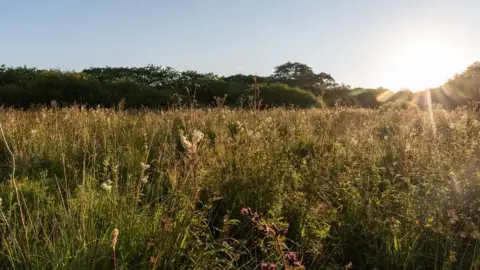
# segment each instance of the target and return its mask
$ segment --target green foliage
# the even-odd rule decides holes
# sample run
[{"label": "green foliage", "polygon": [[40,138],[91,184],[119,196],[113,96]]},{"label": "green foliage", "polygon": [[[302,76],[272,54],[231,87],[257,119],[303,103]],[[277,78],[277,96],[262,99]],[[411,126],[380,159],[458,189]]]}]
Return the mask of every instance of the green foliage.
[{"label": "green foliage", "polygon": [[301,89],[297,87],[291,87],[285,84],[277,83],[271,84],[263,84],[251,86],[249,90],[249,95],[254,95],[256,87],[259,92],[259,97],[261,101],[263,106],[271,107],[284,106],[292,106],[305,108],[318,106],[319,104],[315,96],[311,93],[307,91]]},{"label": "green foliage", "polygon": [[[0,269],[44,268],[77,269],[113,269],[113,256],[119,269],[258,269],[262,262],[276,263],[279,269],[288,262],[284,255],[295,251],[298,261],[308,269],[342,269],[350,263],[357,269],[477,269],[480,265],[479,173],[480,149],[478,142],[480,123],[473,108],[460,108],[450,111],[432,107],[433,122],[427,112],[401,105],[385,110],[355,109],[344,108],[300,110],[277,109],[256,111],[220,109],[209,110],[131,111],[56,107],[27,110],[0,109],[0,119],[13,160],[0,134],[0,242]],[[248,207],[262,217],[253,223],[239,212]],[[130,91],[137,83],[124,81],[108,84],[124,87],[114,92]],[[112,232],[116,227],[119,232],[114,256],[112,248]],[[127,98],[124,105],[133,106],[137,101]],[[157,88],[140,88],[135,91],[157,91]],[[272,234],[282,228],[288,228],[288,233]],[[262,232],[264,225],[269,227],[269,235]],[[49,74],[42,81],[58,75]]]},{"label": "green foliage", "polygon": [[310,91],[316,95],[320,95],[326,87],[330,87],[336,84],[334,79],[328,74],[322,72],[322,73],[317,74],[313,72],[312,68],[304,64],[296,62],[288,62],[284,64],[277,66],[274,71],[273,78],[280,83],[284,83],[288,85],[294,87],[298,87]]},{"label": "green foliage", "polygon": [[[81,72],[64,72],[56,70],[40,70],[33,68],[0,66],[0,104],[7,107],[26,108],[36,105],[49,105],[54,101],[61,106],[76,104],[84,104],[90,107],[114,107],[124,100],[126,108],[173,108],[186,107],[190,108],[224,106],[234,107],[249,106],[258,106],[255,96],[250,90],[258,86],[283,84],[310,92],[321,101],[323,107],[336,107],[341,106],[371,108],[377,108],[383,104],[400,100],[405,100],[424,109],[428,108],[430,102],[440,104],[445,108],[451,109],[468,104],[473,101],[480,101],[480,69],[478,63],[474,63],[462,73],[456,75],[441,87],[415,93],[406,90],[393,93],[383,88],[373,89],[355,88],[342,84],[337,84],[331,75],[323,72],[315,73],[312,68],[305,64],[296,62],[289,62],[275,67],[274,74],[265,77],[239,74],[226,77],[220,77],[211,73],[201,73],[194,71],[177,71],[172,68],[149,65],[144,67],[94,67],[85,69]],[[267,106],[279,106],[292,105],[298,107],[310,106],[311,96],[294,94],[290,100],[283,98],[297,91],[283,91],[279,98],[269,94],[264,97]],[[267,87],[265,92],[269,92],[271,87]]]}]

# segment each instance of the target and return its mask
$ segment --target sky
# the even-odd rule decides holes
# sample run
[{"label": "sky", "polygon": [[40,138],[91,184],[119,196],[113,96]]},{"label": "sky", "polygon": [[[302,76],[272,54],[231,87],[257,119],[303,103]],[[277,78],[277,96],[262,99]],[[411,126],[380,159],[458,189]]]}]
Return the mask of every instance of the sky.
[{"label": "sky", "polygon": [[1,0],[0,17],[0,64],[79,71],[92,66],[144,66],[149,64],[172,67],[179,70],[195,70],[201,72],[213,72],[220,75],[247,74],[270,75],[275,67],[288,61],[306,63],[315,71],[331,74],[337,82],[357,87],[384,87],[394,90],[405,88],[416,90],[440,85],[456,73],[462,72],[467,66],[480,59],[480,0],[404,0],[400,1],[378,0],[239,0],[235,1],[215,0],[90,0],[76,1],[54,0]]}]

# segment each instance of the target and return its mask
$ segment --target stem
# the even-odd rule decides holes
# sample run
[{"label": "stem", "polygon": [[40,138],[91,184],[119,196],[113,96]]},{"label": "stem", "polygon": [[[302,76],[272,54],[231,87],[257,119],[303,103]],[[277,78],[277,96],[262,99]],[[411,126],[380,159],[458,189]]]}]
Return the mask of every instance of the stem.
[{"label": "stem", "polygon": [[287,268],[287,266],[284,254],[282,250],[281,245],[277,236],[275,236],[276,248],[277,246],[277,251],[281,256],[282,264],[284,265],[284,269],[286,270]]},{"label": "stem", "polygon": [[114,245],[113,248],[113,256],[114,270],[117,270],[116,255],[116,250]]},{"label": "stem", "polygon": [[18,187],[15,178],[16,164],[15,160],[15,156],[11,149],[10,148],[5,135],[4,132],[2,124],[0,122],[0,132],[1,134],[7,150],[8,151],[12,158],[12,167],[11,180],[14,187],[16,196],[17,202],[19,205],[19,209],[21,221],[23,227],[25,232],[25,238],[27,246],[28,248],[28,241],[27,232],[25,224],[25,221],[23,213],[22,206],[20,199],[20,195]]}]

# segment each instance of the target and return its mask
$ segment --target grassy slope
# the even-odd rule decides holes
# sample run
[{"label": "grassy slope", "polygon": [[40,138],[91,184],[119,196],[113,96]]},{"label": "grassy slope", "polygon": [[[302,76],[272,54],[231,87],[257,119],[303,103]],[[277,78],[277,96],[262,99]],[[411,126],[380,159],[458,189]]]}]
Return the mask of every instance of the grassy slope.
[{"label": "grassy slope", "polygon": [[[0,268],[113,269],[112,230],[118,227],[119,233],[115,256],[117,269],[257,269],[261,261],[276,263],[281,268],[283,252],[295,251],[309,269],[341,269],[351,261],[356,269],[476,269],[480,268],[479,214],[480,148],[478,144],[480,122],[464,108],[450,112],[434,109],[434,129],[428,112],[403,110],[383,112],[363,109],[242,111],[217,110],[207,111],[144,112],[130,113],[107,110],[84,111],[71,108],[65,109],[28,111],[1,110],[0,119],[16,162],[15,181],[11,181],[12,161],[2,141],[0,145],[1,208],[0,219]],[[264,214],[264,221],[279,226],[289,225],[288,238],[278,241],[285,245],[279,253],[276,243],[251,228],[248,219],[239,214],[243,206]],[[181,145],[179,134],[190,135],[196,129],[206,134],[195,153],[189,155]],[[113,181],[111,191],[102,190],[101,183]],[[144,171],[141,162],[151,166]],[[19,191],[17,198],[14,183]]]}]

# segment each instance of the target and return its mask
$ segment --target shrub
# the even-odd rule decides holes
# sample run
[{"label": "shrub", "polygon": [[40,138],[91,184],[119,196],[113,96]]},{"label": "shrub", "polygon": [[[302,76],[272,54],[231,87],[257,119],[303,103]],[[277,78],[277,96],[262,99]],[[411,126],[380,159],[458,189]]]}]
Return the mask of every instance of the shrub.
[{"label": "shrub", "polygon": [[229,105],[234,105],[239,98],[248,91],[248,87],[246,84],[234,82],[227,82],[223,80],[215,80],[208,83],[204,86],[196,90],[195,97],[199,103],[207,105],[213,105],[215,101],[215,98],[226,98],[225,102]]},{"label": "shrub", "polygon": [[255,87],[258,87],[259,93],[259,97],[263,105],[268,107],[285,106],[290,106],[306,108],[319,106],[319,102],[313,94],[309,92],[296,87],[291,87],[285,84],[277,83],[271,84],[265,84],[251,85],[249,89],[248,94],[252,96],[255,94]]},{"label": "shrub", "polygon": [[55,71],[45,71],[34,78],[27,83],[27,90],[32,98],[30,103],[41,105],[50,104],[51,101],[56,100],[59,104],[70,105],[75,103],[95,105],[102,103],[102,90],[103,92],[102,86],[98,80],[85,74],[77,73],[63,73]]},{"label": "shrub", "polygon": [[348,106],[357,106],[358,102],[356,98],[351,94],[354,93],[350,90],[333,90],[329,91],[326,91],[323,96],[323,100],[328,107],[332,107],[337,105]]},{"label": "shrub", "polygon": [[10,107],[10,106],[15,107],[27,107],[31,102],[31,96],[29,92],[25,88],[18,85],[9,84],[5,85],[0,85],[0,105]]}]

